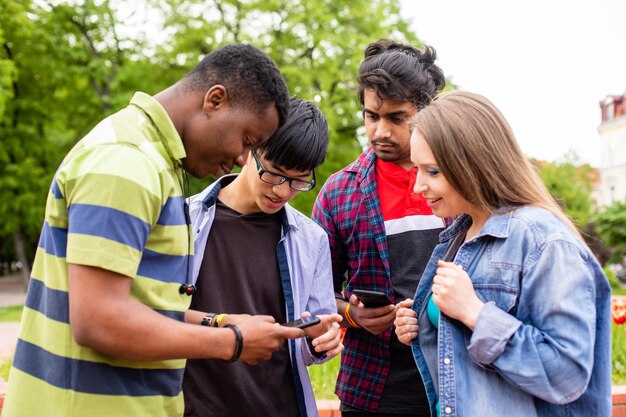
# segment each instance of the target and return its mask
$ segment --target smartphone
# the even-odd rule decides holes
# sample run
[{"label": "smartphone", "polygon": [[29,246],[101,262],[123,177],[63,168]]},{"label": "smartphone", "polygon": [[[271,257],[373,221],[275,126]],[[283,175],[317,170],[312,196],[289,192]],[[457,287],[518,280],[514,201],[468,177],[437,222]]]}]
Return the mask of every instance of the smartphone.
[{"label": "smartphone", "polygon": [[354,289],[353,292],[365,306],[369,308],[376,307],[380,307],[392,304],[392,302],[385,293],[377,291],[373,291],[358,289]]},{"label": "smartphone", "polygon": [[298,319],[290,322],[284,323],[281,325],[288,327],[293,327],[297,328],[302,329],[318,324],[321,321],[319,317],[313,316],[309,316],[307,317]]}]

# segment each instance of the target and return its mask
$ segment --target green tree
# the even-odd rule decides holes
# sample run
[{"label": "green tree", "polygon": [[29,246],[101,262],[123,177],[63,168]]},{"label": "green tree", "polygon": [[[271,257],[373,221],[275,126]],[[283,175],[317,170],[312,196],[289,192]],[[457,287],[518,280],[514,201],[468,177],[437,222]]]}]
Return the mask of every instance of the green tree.
[{"label": "green tree", "polygon": [[329,123],[330,144],[325,163],[318,170],[318,186],[311,192],[299,194],[292,204],[305,213],[310,213],[317,191],[330,174],[342,168],[354,159],[362,150],[357,137],[357,130],[363,123],[357,96],[356,74],[366,45],[380,38],[389,38],[419,46],[423,45],[410,30],[408,22],[401,17],[398,0],[355,0],[350,2],[331,0],[220,0],[209,3],[199,0],[166,0],[152,3],[161,7],[165,16],[164,27],[173,32],[172,42],[161,42],[158,55],[173,66],[173,72],[190,68],[196,64],[200,53],[207,53],[219,46],[234,42],[250,42],[270,55],[280,68],[293,94],[316,103],[324,113]]},{"label": "green tree", "polygon": [[573,219],[581,229],[587,224],[592,213],[593,207],[592,189],[594,177],[594,170],[589,164],[581,164],[578,157],[571,152],[559,161],[548,163],[542,163],[535,161],[535,165],[539,166],[539,173],[546,186],[566,213]]},{"label": "green tree", "polygon": [[[320,187],[330,174],[340,169],[355,158],[361,150],[357,132],[363,124],[357,96],[356,73],[366,45],[379,38],[389,38],[422,46],[400,14],[399,2],[395,0],[351,1],[305,0],[219,0],[209,3],[199,0],[146,0],[139,2],[108,0],[0,0],[0,123],[0,232],[0,259],[18,259],[27,266],[34,253],[42,221],[46,195],[52,177],[62,158],[73,144],[107,114],[125,106],[133,92],[139,90],[154,94],[174,82],[196,65],[200,58],[217,47],[234,42],[250,42],[268,53],[279,65],[293,94],[318,104],[328,119],[331,138],[328,156],[318,173]],[[309,214],[317,191],[298,195],[293,205]],[[192,191],[198,191],[206,185],[206,181],[192,183]]]},{"label": "green tree", "polygon": [[626,256],[626,201],[616,202],[609,206],[605,207],[597,214],[593,218],[596,230],[602,238],[603,242],[612,248],[613,252],[612,261],[622,263]]},{"label": "green tree", "polygon": [[9,254],[23,264],[22,274],[26,283],[30,275],[28,266],[33,256],[42,222],[46,195],[53,175],[62,158],[71,146],[102,117],[116,108],[120,101],[126,102],[132,92],[125,88],[127,81],[135,83],[140,78],[124,70],[132,67],[136,75],[139,69],[149,65],[137,58],[131,60],[126,57],[137,57],[140,50],[135,41],[118,37],[115,15],[108,2],[88,0],[71,4],[60,2],[39,2],[3,0],[0,4],[0,24],[3,48],[0,52],[0,156],[0,215],[3,219],[0,228],[3,254]]}]

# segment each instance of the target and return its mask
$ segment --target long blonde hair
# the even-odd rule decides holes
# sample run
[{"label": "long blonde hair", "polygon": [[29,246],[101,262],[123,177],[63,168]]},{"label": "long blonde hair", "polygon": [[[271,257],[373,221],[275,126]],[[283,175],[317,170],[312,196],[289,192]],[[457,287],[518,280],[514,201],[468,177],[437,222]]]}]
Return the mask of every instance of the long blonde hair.
[{"label": "long blonde hair", "polygon": [[486,98],[477,94],[461,91],[454,91],[441,95],[430,104],[416,114],[410,122],[411,129],[416,129],[423,137],[431,149],[440,170],[452,187],[466,200],[472,204],[491,213],[504,211],[527,205],[542,207],[556,215],[582,239],[578,230],[572,221],[560,208],[545,186],[535,169],[523,154],[507,121],[498,109]]}]

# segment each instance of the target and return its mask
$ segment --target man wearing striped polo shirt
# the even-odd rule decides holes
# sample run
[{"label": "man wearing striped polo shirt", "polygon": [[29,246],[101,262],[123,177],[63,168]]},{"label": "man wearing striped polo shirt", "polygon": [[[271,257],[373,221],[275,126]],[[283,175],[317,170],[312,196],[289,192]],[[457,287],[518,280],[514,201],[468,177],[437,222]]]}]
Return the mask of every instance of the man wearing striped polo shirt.
[{"label": "man wearing striped polo shirt", "polygon": [[183,410],[181,387],[185,358],[239,359],[251,363],[267,358],[289,338],[302,337],[304,331],[274,325],[272,317],[253,316],[225,329],[183,323],[190,301],[190,261],[193,245],[184,196],[186,172],[200,178],[211,174],[218,176],[243,163],[250,147],[268,138],[286,119],[289,98],[283,78],[273,62],[258,49],[245,45],[231,45],[212,52],[179,82],[154,96],[136,92],[128,107],[102,121],[72,149],[56,172],[48,196],[45,219],[34,264],[3,412],[3,417],[72,416],[182,416]]}]

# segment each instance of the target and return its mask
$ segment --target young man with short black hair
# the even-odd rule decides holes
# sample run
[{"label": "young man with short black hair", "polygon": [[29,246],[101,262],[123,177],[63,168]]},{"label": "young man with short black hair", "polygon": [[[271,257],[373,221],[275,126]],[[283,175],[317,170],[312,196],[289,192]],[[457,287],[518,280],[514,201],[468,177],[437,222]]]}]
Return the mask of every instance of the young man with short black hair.
[{"label": "young man with short black hair", "polygon": [[224,417],[257,416],[317,416],[317,410],[306,366],[313,363],[322,363],[341,352],[342,348],[338,323],[341,319],[334,301],[330,255],[326,233],[315,223],[287,203],[299,193],[311,190],[316,184],[315,170],[324,160],[328,143],[328,129],[324,116],[314,104],[292,98],[287,122],[267,141],[252,150],[240,174],[223,177],[200,194],[191,198],[190,211],[195,233],[196,256],[194,263],[194,276],[197,280],[191,307],[196,313],[194,321],[220,325],[239,322],[241,315],[254,314],[270,315],[282,324],[312,313],[321,319],[321,323],[306,329],[306,338],[293,340],[272,355],[269,361],[252,366],[242,363],[231,364],[201,359],[188,361],[183,384],[187,417],[218,415]]}]

